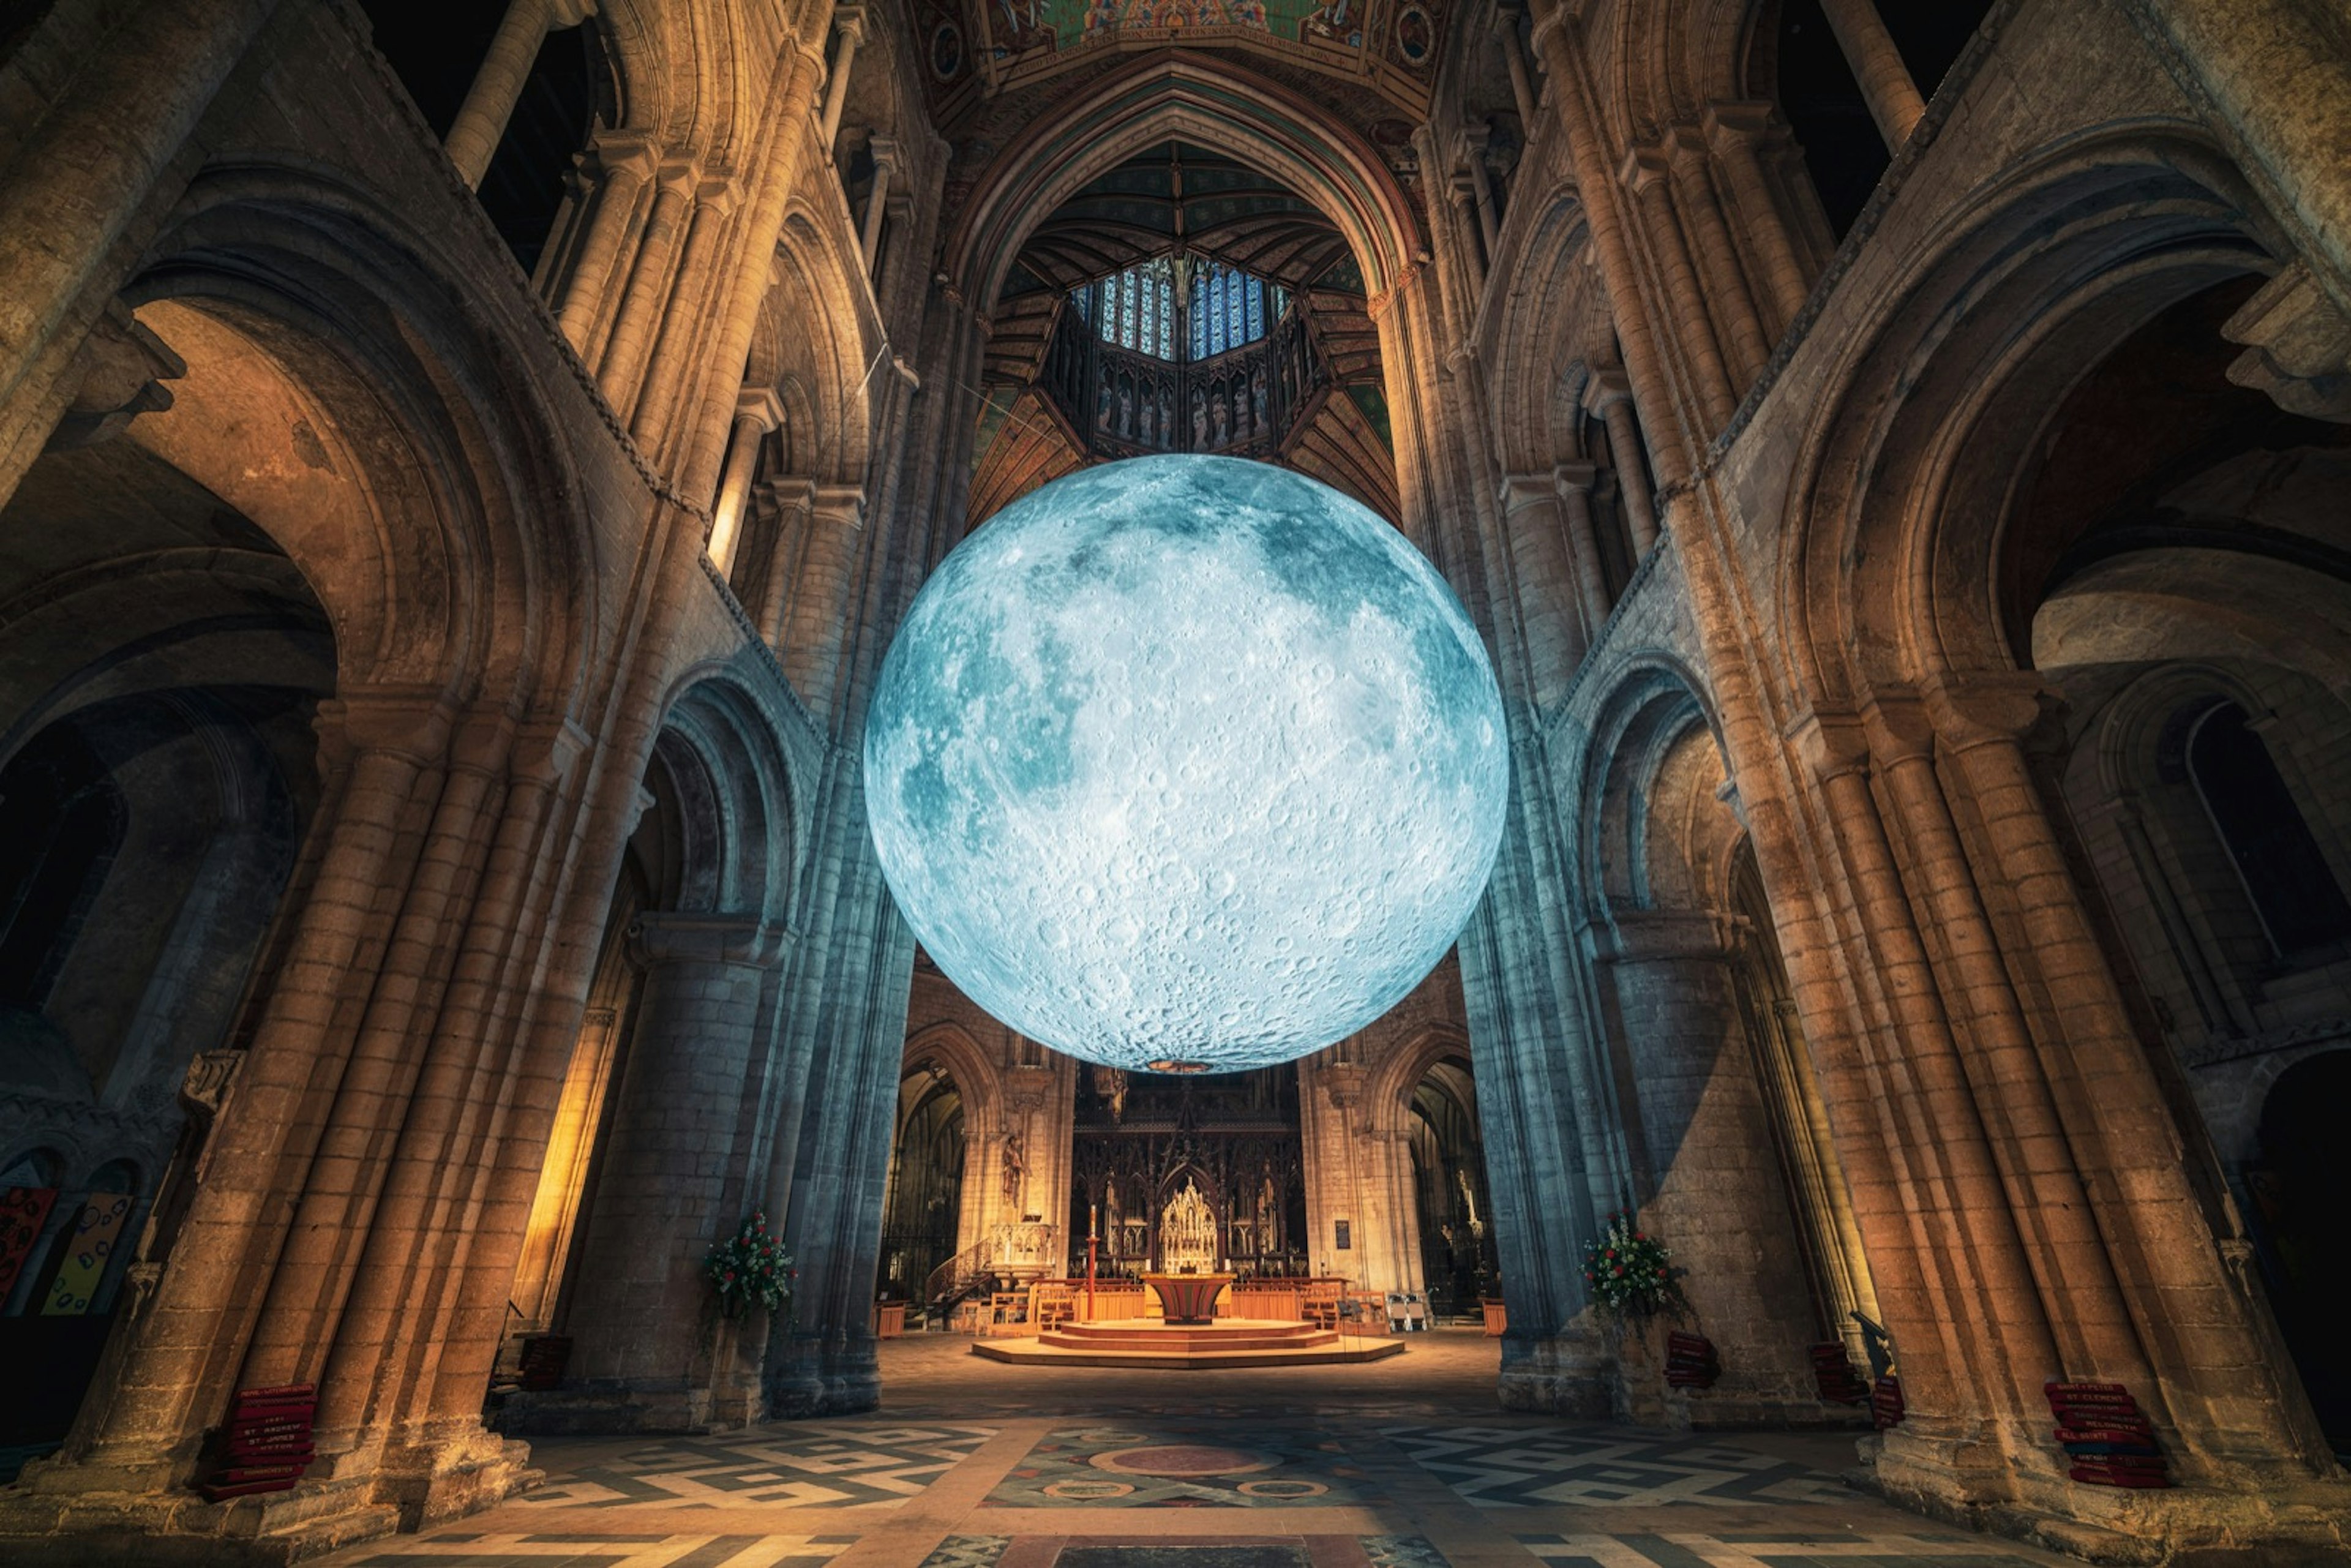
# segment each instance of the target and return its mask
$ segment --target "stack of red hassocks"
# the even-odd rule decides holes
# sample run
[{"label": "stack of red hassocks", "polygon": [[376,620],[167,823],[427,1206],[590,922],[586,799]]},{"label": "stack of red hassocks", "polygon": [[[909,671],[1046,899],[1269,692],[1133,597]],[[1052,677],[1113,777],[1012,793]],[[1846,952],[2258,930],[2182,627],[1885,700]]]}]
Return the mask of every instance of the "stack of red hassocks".
[{"label": "stack of red hassocks", "polygon": [[1809,1354],[1820,1398],[1824,1402],[1857,1406],[1871,1403],[1871,1391],[1853,1369],[1842,1342],[1832,1341],[1810,1346]]},{"label": "stack of red hassocks", "polygon": [[1883,1430],[1903,1423],[1907,1411],[1898,1379],[1890,1374],[1877,1378],[1870,1401],[1874,1424],[1877,1429]]},{"label": "stack of red hassocks", "polygon": [[1711,1343],[1700,1334],[1677,1331],[1669,1333],[1665,1379],[1671,1387],[1710,1387],[1721,1375],[1719,1360]]},{"label": "stack of red hassocks", "polygon": [[313,1427],[316,1406],[316,1385],[299,1385],[241,1391],[235,1395],[225,1433],[225,1469],[200,1489],[209,1500],[293,1490],[314,1457]]},{"label": "stack of red hassocks", "polygon": [[2172,1486],[2151,1425],[2126,1388],[2119,1384],[2049,1382],[2043,1385],[2057,1424],[2056,1437],[2073,1461],[2068,1473],[2072,1479],[2087,1484],[2132,1489],[2161,1489]]}]

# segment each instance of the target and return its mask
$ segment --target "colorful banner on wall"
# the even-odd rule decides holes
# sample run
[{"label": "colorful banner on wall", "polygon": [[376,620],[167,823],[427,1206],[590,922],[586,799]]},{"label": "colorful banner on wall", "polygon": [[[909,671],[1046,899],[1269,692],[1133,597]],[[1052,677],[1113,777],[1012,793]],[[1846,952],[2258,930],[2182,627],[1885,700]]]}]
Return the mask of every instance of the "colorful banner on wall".
[{"label": "colorful banner on wall", "polygon": [[5,1302],[33,1252],[57,1197],[57,1188],[15,1186],[0,1195],[0,1304]]},{"label": "colorful banner on wall", "polygon": [[89,1312],[131,1207],[131,1195],[98,1193],[89,1196],[77,1218],[67,1260],[58,1271],[41,1308],[41,1315],[82,1315]]}]

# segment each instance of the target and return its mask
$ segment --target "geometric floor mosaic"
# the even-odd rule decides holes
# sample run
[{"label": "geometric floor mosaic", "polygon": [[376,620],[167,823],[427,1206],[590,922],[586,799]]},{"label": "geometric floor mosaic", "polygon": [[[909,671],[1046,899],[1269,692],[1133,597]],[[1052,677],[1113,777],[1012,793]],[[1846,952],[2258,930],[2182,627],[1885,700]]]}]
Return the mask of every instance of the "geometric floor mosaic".
[{"label": "geometric floor mosaic", "polygon": [[475,1534],[461,1532],[402,1542],[396,1548],[374,1550],[351,1561],[349,1568],[825,1568],[855,1537],[848,1536],[732,1535],[558,1532]]},{"label": "geometric floor mosaic", "polygon": [[1667,1434],[1501,1412],[1489,1404],[1495,1346],[1474,1333],[1434,1333],[1376,1368],[1097,1378],[976,1363],[964,1345],[901,1344],[884,1354],[884,1413],[701,1437],[534,1439],[544,1484],[481,1515],[337,1551],[308,1568],[2079,1568],[2045,1552],[1939,1525],[1842,1483],[1850,1442],[1834,1435]]},{"label": "geometric floor mosaic", "polygon": [[1549,1568],[2038,1568],[2046,1559],[2021,1557],[2010,1545],[1979,1537],[1930,1534],[1860,1535],[1795,1531],[1729,1533],[1714,1536],[1671,1531],[1650,1534],[1520,1534],[1517,1541]]},{"label": "geometric floor mosaic", "polygon": [[1257,1424],[1150,1422],[1057,1428],[1040,1440],[987,1496],[984,1507],[1260,1508],[1347,1506],[1376,1500],[1364,1469],[1349,1460],[1343,1442],[1320,1429]]},{"label": "geometric floor mosaic", "polygon": [[983,1444],[997,1430],[993,1427],[925,1424],[863,1427],[852,1431],[824,1424],[773,1426],[724,1437],[664,1438],[611,1449],[596,1458],[550,1470],[546,1484],[518,1500],[538,1508],[569,1509],[653,1503],[679,1506],[824,1508],[896,1503],[914,1495]]},{"label": "geometric floor mosaic", "polygon": [[1687,1437],[1653,1438],[1588,1427],[1394,1427],[1381,1429],[1426,1469],[1478,1507],[1493,1509],[1567,1505],[1638,1507],[1675,1504],[1836,1503],[1852,1501],[1855,1494],[1840,1481],[1803,1466],[1746,1449]]}]

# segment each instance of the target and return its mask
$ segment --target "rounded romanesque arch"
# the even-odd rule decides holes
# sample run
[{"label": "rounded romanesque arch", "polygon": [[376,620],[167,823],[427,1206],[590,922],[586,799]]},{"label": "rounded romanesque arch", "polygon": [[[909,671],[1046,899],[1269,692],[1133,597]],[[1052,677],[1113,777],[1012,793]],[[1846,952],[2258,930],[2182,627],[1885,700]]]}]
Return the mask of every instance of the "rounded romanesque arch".
[{"label": "rounded romanesque arch", "polygon": [[1782,594],[1790,636],[1783,651],[1794,689],[1830,704],[1862,702],[1873,689],[2016,667],[2032,612],[2003,592],[1999,565],[2011,491],[2045,423],[2071,390],[2116,344],[2166,307],[2229,278],[2275,269],[2250,192],[2204,144],[2138,132],[2066,146],[2002,177],[1967,224],[1884,293],[1889,304],[1837,363],[1792,473]]},{"label": "rounded romanesque arch", "polygon": [[361,192],[298,171],[243,166],[199,178],[125,298],[187,372],[170,382],[173,406],[134,422],[130,437],[241,510],[285,549],[329,614],[340,651],[339,685],[431,691],[457,702],[485,701],[562,709],[576,694],[585,651],[597,632],[585,576],[595,562],[582,516],[543,498],[578,493],[569,447],[544,392],[500,338],[536,330],[522,320],[476,320],[465,287],[417,261],[433,247]]},{"label": "rounded romanesque arch", "polygon": [[1028,232],[1086,183],[1140,151],[1175,138],[1234,152],[1279,179],[1321,210],[1344,235],[1374,300],[1384,296],[1415,268],[1421,228],[1395,177],[1360,134],[1290,90],[1242,68],[1172,49],[1117,72],[1027,130],[996,158],[945,246],[946,273],[968,300],[993,301]]},{"label": "rounded romanesque arch", "polygon": [[[2273,1354],[2259,1291],[2210,1245],[2158,1239],[2236,1232],[2223,1182],[2166,1054],[2053,771],[2070,743],[2067,697],[2105,700],[2094,669],[2038,661],[2064,643],[2040,615],[2053,585],[2114,583],[2102,564],[2155,546],[2129,527],[2163,497],[2165,465],[2217,456],[2178,433],[2213,423],[2219,398],[2262,419],[2262,394],[2229,387],[2244,308],[2284,249],[2240,173],[2185,126],[2146,124],[2070,139],[2009,165],[1884,279],[1866,327],[1840,345],[1791,474],[1781,579],[1783,675],[1793,696],[1822,836],[1837,860],[1827,894],[1864,909],[1873,951],[1854,1019],[1809,1012],[1823,1082],[1841,1148],[1882,1169],[1859,1179],[1859,1223],[1897,1320],[1913,1301],[1944,1322],[1973,1322],[1963,1301],[2003,1291],[2033,1305],[1971,1350],[1937,1342],[1912,1318],[1903,1366],[1920,1409],[2026,1413],[2042,1398],[2032,1365],[2155,1388],[2181,1432],[2182,1463],[2215,1478],[2296,1473],[2317,1439],[2290,1369]],[[1927,1257],[1902,1214],[1878,1208],[1883,1182],[1935,1192],[1973,1239],[1963,1273],[1949,1273],[1949,1247]],[[1930,1140],[1915,1131],[1922,1102],[1850,1054],[1871,1019],[1892,1029],[1903,1071],[1961,1085]],[[2145,1331],[2153,1301],[2208,1291],[2227,1322],[2192,1353]],[[2065,1148],[2029,1177],[2031,1220],[1993,1194],[2022,1171],[2022,1145]],[[1988,1382],[1945,1355],[2000,1355],[2014,1369]],[[2051,1269],[2059,1252],[2087,1266]]]}]

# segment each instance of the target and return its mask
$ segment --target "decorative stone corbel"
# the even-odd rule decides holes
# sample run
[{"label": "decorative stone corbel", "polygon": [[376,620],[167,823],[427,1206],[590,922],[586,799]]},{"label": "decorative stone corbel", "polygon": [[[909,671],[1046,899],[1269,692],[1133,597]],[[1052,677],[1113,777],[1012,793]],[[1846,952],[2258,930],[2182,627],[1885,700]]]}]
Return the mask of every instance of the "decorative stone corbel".
[{"label": "decorative stone corbel", "polygon": [[60,451],[97,444],[120,434],[141,413],[168,410],[174,400],[161,382],[184,377],[187,365],[119,299],[110,300],[86,340],[80,354],[81,380],[74,397],[46,443],[45,451]]},{"label": "decorative stone corbel", "polygon": [[224,1107],[247,1055],[243,1049],[225,1048],[198,1052],[189,1064],[178,1091],[179,1100],[191,1113],[208,1124],[216,1120]]},{"label": "decorative stone corbel", "polygon": [[2282,271],[2241,306],[2220,329],[2223,338],[2248,347],[2226,370],[2229,382],[2262,392],[2287,412],[2337,423],[2351,423],[2351,322],[2321,287],[2306,265],[2298,262]]}]

